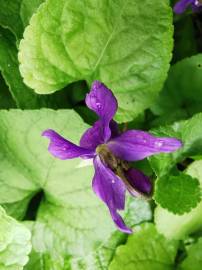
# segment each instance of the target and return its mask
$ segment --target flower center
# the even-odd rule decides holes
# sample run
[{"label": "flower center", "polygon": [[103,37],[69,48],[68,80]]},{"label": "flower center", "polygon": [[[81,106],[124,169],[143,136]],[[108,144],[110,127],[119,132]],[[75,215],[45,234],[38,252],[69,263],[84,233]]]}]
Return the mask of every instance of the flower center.
[{"label": "flower center", "polygon": [[117,169],[120,168],[124,170],[128,170],[129,168],[129,164],[125,161],[122,160],[118,158],[111,152],[106,144],[101,144],[103,145],[100,145],[96,148],[96,152],[99,156],[102,162],[106,165],[113,171],[116,173]]},{"label": "flower center", "polygon": [[[122,160],[118,158],[111,152],[106,144],[101,144],[103,145],[99,145],[96,149],[96,152],[99,156],[102,162],[110,168],[124,183],[129,192],[135,196],[140,193],[143,197],[147,198],[147,196],[136,188],[126,176],[126,172],[130,169],[129,163],[126,161]],[[114,182],[111,183],[115,183],[115,180]]]},{"label": "flower center", "polygon": [[195,0],[195,5],[197,6],[201,6],[202,4],[202,0]]}]

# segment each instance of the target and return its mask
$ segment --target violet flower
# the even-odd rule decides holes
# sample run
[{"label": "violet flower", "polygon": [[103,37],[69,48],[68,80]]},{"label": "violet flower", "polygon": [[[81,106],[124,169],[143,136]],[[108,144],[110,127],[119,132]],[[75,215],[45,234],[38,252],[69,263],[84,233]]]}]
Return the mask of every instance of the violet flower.
[{"label": "violet flower", "polygon": [[202,10],[202,0],[181,0],[177,2],[174,7],[174,12],[178,14],[180,14],[184,12],[190,5],[191,7],[193,11],[193,12],[197,12]]},{"label": "violet flower", "polygon": [[53,130],[49,129],[43,132],[43,136],[49,137],[50,141],[49,150],[51,154],[60,159],[70,159],[79,157],[86,159],[93,159],[95,173],[93,178],[92,187],[96,194],[107,206],[114,222],[121,231],[129,234],[133,231],[126,226],[122,218],[117,210],[124,210],[126,189],[132,196],[145,195],[149,195],[151,191],[152,187],[148,177],[138,170],[130,167],[129,162],[134,161],[141,160],[149,156],[163,152],[167,153],[172,152],[180,148],[182,144],[178,139],[172,138],[158,138],[146,132],[137,130],[129,130],[121,134],[118,131],[118,125],[113,119],[118,107],[117,101],[113,94],[105,85],[98,81],[94,81],[90,92],[86,97],[86,105],[99,116],[99,120],[95,122],[93,126],[85,131],[80,140],[80,147],[63,138]]}]

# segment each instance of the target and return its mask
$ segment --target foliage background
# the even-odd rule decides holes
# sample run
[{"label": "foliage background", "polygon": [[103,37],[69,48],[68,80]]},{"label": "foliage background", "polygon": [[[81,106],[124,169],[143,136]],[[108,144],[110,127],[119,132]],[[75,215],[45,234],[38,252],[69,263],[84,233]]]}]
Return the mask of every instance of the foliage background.
[{"label": "foliage background", "polygon": [[[190,10],[180,16],[173,14],[172,8],[175,1],[159,0],[101,0],[74,1],[70,0],[0,0],[0,206],[0,269],[5,270],[143,270],[165,270],[169,269],[186,270],[200,270],[202,262],[202,204],[201,200],[202,168],[202,18],[201,12],[193,14]],[[133,164],[149,175],[154,184],[154,195],[151,201],[135,198],[128,198],[124,218],[134,231],[134,235],[128,236],[117,231],[112,222],[105,207],[96,197],[91,189],[92,166],[82,167],[79,160],[63,161],[54,159],[47,151],[47,141],[41,137],[42,131],[48,128],[54,129],[77,144],[81,135],[96,119],[96,116],[86,108],[84,100],[92,82],[95,79],[103,82],[114,91],[119,103],[119,107],[116,117],[121,130],[126,123],[129,129],[141,129],[148,130],[158,136],[171,136],[183,140],[183,149],[172,154],[161,154]]]}]

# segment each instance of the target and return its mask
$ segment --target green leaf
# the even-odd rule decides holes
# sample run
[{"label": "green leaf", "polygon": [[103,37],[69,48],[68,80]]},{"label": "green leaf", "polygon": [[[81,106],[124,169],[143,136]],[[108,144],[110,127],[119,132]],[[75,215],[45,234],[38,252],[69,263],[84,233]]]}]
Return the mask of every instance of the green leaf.
[{"label": "green leaf", "polygon": [[14,101],[4,80],[1,74],[0,75],[0,108],[2,109],[15,108],[16,106]]},{"label": "green leaf", "polygon": [[10,0],[0,0],[0,8],[1,6],[0,13],[0,25],[3,27],[7,28],[12,31],[13,34],[16,35],[17,38],[21,38],[22,37],[23,29],[23,25],[22,21],[20,17],[20,7],[22,0],[14,0],[16,1]]},{"label": "green leaf", "polygon": [[201,87],[202,81],[202,53],[189,58],[186,58],[172,66],[169,72],[163,91],[161,92],[156,104],[153,108],[153,112],[165,118],[168,114],[170,119],[172,115],[174,121],[176,116],[179,119],[178,115],[181,115],[182,119],[188,118],[194,114],[201,111],[202,95],[202,91]]},{"label": "green leaf", "polygon": [[[156,208],[155,213],[155,221],[158,231],[163,234],[167,237],[173,239],[173,238],[178,239],[182,239],[184,238],[191,233],[192,233],[202,228],[202,214],[201,216],[202,208],[202,202],[200,202],[197,207],[193,209],[190,212],[183,215],[176,215],[167,211],[159,206]],[[187,174],[191,175],[192,177],[197,178],[200,182],[201,188],[202,186],[202,161],[200,160],[196,161],[190,165],[187,171]]]},{"label": "green leaf", "polygon": [[68,1],[62,0],[57,3],[53,0],[49,0],[40,6],[37,12],[32,18],[29,26],[25,29],[24,38],[20,44],[20,51],[19,56],[21,73],[26,84],[32,88],[38,93],[52,93],[74,81],[85,80],[90,84],[96,79],[103,82],[114,91],[119,103],[119,109],[116,117],[119,122],[131,120],[137,115],[152,104],[166,77],[172,50],[172,14],[167,1],[155,0],[138,0],[98,1]]},{"label": "green leaf", "polygon": [[31,236],[30,231],[26,227],[7,215],[3,208],[1,206],[0,209],[0,263],[0,270],[23,270],[23,266],[27,263],[28,259],[28,255],[31,250],[31,241],[30,243]]},{"label": "green leaf", "polygon": [[[73,141],[78,143],[80,136],[88,126],[84,124],[77,114],[70,110],[65,110],[57,111],[45,109],[43,110],[23,111],[19,110],[0,111],[1,130],[0,135],[0,145],[1,149],[0,156],[1,161],[0,166],[1,175],[0,180],[0,203],[15,203],[23,200],[30,196],[33,197],[45,184],[48,193],[53,193],[57,199],[60,197],[57,193],[64,191],[63,182],[63,178],[68,177],[68,168],[70,169],[72,174],[71,179],[77,179],[80,172],[84,173],[84,182],[89,179],[86,185],[86,188],[90,182],[92,171],[91,166],[86,168],[80,168],[76,169],[80,161],[78,160],[72,160],[64,162],[56,159],[51,156],[47,149],[48,144],[48,140],[41,136],[42,131],[48,128],[52,128],[58,131],[66,129],[63,135]],[[56,187],[52,186],[50,179],[57,182]],[[48,192],[50,188],[52,188],[52,192]],[[52,164],[50,168],[48,164]]]},{"label": "green leaf", "polygon": [[23,30],[24,32],[24,27],[28,24],[29,20],[32,15],[37,9],[39,5],[44,1],[42,0],[31,0],[33,1],[27,0],[14,0],[16,1],[10,0],[0,0],[0,8],[1,6],[0,13],[0,25],[5,28],[7,28],[12,31],[12,32],[16,37],[18,39],[22,38]]},{"label": "green leaf", "polygon": [[174,25],[175,29],[174,36],[175,43],[174,47],[173,58],[172,60],[174,63],[187,57],[197,54],[198,48],[197,49],[196,31],[194,23],[192,16],[185,16],[175,21]]},{"label": "green leaf", "polygon": [[172,137],[179,138],[183,144],[182,148],[177,151],[173,153],[167,154],[169,153],[156,155],[149,158],[152,167],[158,177],[162,177],[164,175],[169,173],[177,165],[175,164],[181,162],[188,157],[193,157],[199,155],[201,155],[202,151],[202,127],[201,123],[202,119],[202,113],[200,113],[185,121],[177,122],[172,125],[168,126],[163,126],[151,132],[157,136]]},{"label": "green leaf", "polygon": [[172,242],[167,240],[161,235],[157,232],[153,224],[144,224],[144,225],[136,229],[136,231],[133,235],[129,236],[128,240],[126,244],[117,248],[116,253],[112,262],[108,270],[133,270],[131,269],[140,270],[169,270],[173,269],[175,257],[177,252],[177,242]]},{"label": "green leaf", "polygon": [[[40,96],[36,94],[29,88],[24,84],[21,76],[19,70],[19,65],[17,57],[18,50],[17,50],[15,37],[6,29],[0,27],[0,70],[5,81],[9,88],[11,94],[15,102],[17,107],[24,109],[34,109],[43,107],[60,108],[65,108],[70,107],[69,96],[70,89],[64,89],[55,94],[51,96],[50,95],[46,96]],[[37,2],[38,4],[42,1],[37,0],[29,1],[26,0],[13,3],[13,1],[7,1],[10,3],[6,3],[4,0],[0,0],[0,6],[5,6],[9,5],[8,14],[5,11],[3,18],[1,12],[4,12],[1,8],[0,13],[0,26],[1,24],[5,27],[10,29],[7,23],[6,19],[13,24],[13,20],[20,20],[16,14],[20,12],[22,13],[21,17],[28,21],[29,17],[37,8]],[[2,92],[2,97],[5,101],[8,95],[8,94]],[[11,29],[15,34],[19,37],[20,33],[15,29]],[[13,15],[13,19],[9,20],[9,17]],[[75,84],[80,88],[80,83]],[[14,27],[18,27],[17,22]],[[10,107],[15,107],[12,103]],[[5,103],[4,107],[8,106]],[[6,13],[9,16],[6,17]]]},{"label": "green leaf", "polygon": [[17,48],[16,48],[14,36],[10,34],[10,32],[0,28],[0,69],[2,72],[2,76],[3,76],[16,103],[18,107],[25,108],[37,108],[37,107],[39,103],[37,95],[32,92],[23,82],[19,71],[17,56]]},{"label": "green leaf", "polygon": [[41,4],[45,1],[43,0],[31,0],[33,1],[27,0],[20,0],[21,3],[19,13],[24,27],[28,25],[29,21],[32,16],[37,10],[40,5]]},{"label": "green leaf", "polygon": [[200,239],[194,244],[189,247],[187,254],[187,256],[180,266],[179,265],[178,270],[201,270],[202,260],[202,238],[198,238]]},{"label": "green leaf", "polygon": [[[23,83],[23,81],[19,71],[19,65],[17,57],[17,51],[15,39],[13,35],[7,30],[0,28],[0,70],[2,71],[2,75],[6,82],[8,86],[12,96],[16,103],[17,107],[24,109],[34,109],[43,107],[60,108],[66,108],[71,106],[69,100],[69,96],[71,92],[72,85],[70,85],[68,89],[64,89],[52,95],[38,95],[35,93]],[[82,85],[79,81],[73,86],[81,89]]]},{"label": "green leaf", "polygon": [[[35,195],[43,190],[44,196],[37,212],[36,222],[32,222],[33,250],[27,269],[33,269],[42,270],[51,268],[55,270],[68,269],[66,265],[72,265],[72,270],[101,270],[110,262],[116,247],[127,236],[120,233],[116,236],[117,230],[106,207],[96,196],[92,190],[91,184],[94,171],[92,165],[84,166],[80,159],[68,160],[63,161],[55,158],[48,152],[48,140],[40,135],[47,128],[54,129],[70,140],[78,144],[81,135],[89,126],[83,123],[82,119],[72,110],[44,110],[23,111],[19,110],[0,111],[0,119],[1,123],[0,132],[0,203],[5,205],[10,214],[15,213],[16,217],[23,218],[27,210],[28,204]],[[125,212],[126,221],[129,226],[151,219],[151,211],[148,202],[141,200],[131,200]]]},{"label": "green leaf", "polygon": [[[97,270],[108,269],[109,264],[112,259],[117,246],[124,242],[125,242],[127,236],[119,232],[114,228],[109,237],[107,239],[106,235],[109,230],[109,226],[107,216],[103,215],[107,211],[100,212],[95,218],[96,207],[88,208],[84,210],[80,209],[77,205],[72,211],[68,209],[64,206],[51,204],[46,201],[41,207],[37,219],[39,221],[32,225],[32,239],[33,249],[30,260],[25,269],[28,270],[37,269],[44,270],[41,267],[41,261],[49,269],[50,265],[54,269],[64,269],[68,265],[71,270]],[[125,219],[131,226],[151,219],[151,211],[147,202],[139,199],[134,199],[131,203],[129,200],[128,210]],[[88,211],[90,211],[92,222],[90,222],[86,216],[89,215]],[[98,233],[103,236],[103,240],[98,240]],[[77,197],[77,201],[82,200]]]},{"label": "green leaf", "polygon": [[185,174],[181,174],[176,176],[167,175],[159,179],[158,180],[155,186],[155,193],[154,197],[157,203],[162,207],[167,209],[171,212],[182,215],[186,212],[189,212],[193,207],[194,209],[201,200],[201,192],[199,182],[197,179]]}]

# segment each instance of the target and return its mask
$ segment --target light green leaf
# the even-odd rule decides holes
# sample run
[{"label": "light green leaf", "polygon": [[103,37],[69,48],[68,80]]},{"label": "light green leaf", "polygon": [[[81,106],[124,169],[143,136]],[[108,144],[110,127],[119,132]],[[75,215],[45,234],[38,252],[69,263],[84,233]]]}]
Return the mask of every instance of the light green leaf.
[{"label": "light green leaf", "polygon": [[[12,204],[23,200],[30,196],[32,197],[45,186],[48,193],[53,193],[57,199],[60,197],[58,193],[64,191],[63,180],[67,178],[70,173],[76,180],[80,172],[83,172],[84,182],[88,188],[92,175],[91,167],[74,169],[79,165],[80,160],[61,161],[56,159],[51,156],[47,149],[48,144],[48,140],[41,136],[42,131],[48,128],[52,128],[59,131],[66,129],[63,135],[78,143],[80,136],[88,126],[84,124],[77,114],[70,110],[65,110],[57,111],[45,109],[44,110],[24,111],[18,110],[0,111],[1,130],[0,135],[0,145],[1,149],[0,156],[0,203]],[[56,188],[52,186],[52,181],[56,183]],[[71,173],[67,171],[71,168]]]},{"label": "light green leaf", "polygon": [[[58,206],[45,202],[40,208],[37,220],[41,222],[32,223],[32,239],[33,249],[30,260],[25,270],[30,270],[34,269],[45,270],[41,266],[41,261],[48,269],[50,268],[56,270],[61,270],[68,266],[72,270],[99,270],[108,269],[109,264],[112,259],[117,246],[124,242],[125,242],[127,236],[114,229],[111,234],[107,239],[106,233],[109,229],[108,219],[103,220],[104,216],[105,210],[95,217],[96,207],[89,208],[84,211],[78,207],[70,210],[63,206],[59,205]],[[151,211],[147,202],[139,199],[132,199],[127,208],[128,210],[125,217],[126,222],[131,226],[151,219]],[[98,240],[97,232],[101,234],[103,237],[102,241]],[[93,220],[89,222],[87,215],[89,215],[89,211]],[[90,222],[93,227],[89,228]]]},{"label": "light green leaf", "polygon": [[155,187],[155,193],[154,197],[157,203],[162,207],[167,209],[175,214],[179,214],[181,215],[185,213],[190,211],[191,209],[196,207],[201,200],[201,191],[199,183],[197,179],[185,174],[181,174],[176,176],[169,175],[165,175],[165,176],[157,180]]},{"label": "light green leaf", "polygon": [[[110,215],[106,207],[96,196],[92,191],[91,184],[94,170],[92,166],[82,167],[81,159],[68,160],[62,161],[53,157],[48,151],[48,140],[41,136],[42,131],[48,128],[54,129],[74,143],[78,143],[81,135],[88,127],[74,111],[70,110],[52,110],[45,109],[41,110],[25,111],[18,110],[0,111],[0,119],[1,123],[0,132],[0,203],[5,204],[7,209],[11,215],[14,211],[18,217],[22,217],[27,209],[27,205],[36,193],[43,190],[44,196],[37,212],[37,219],[36,223],[32,223],[33,243],[33,249],[30,262],[27,266],[27,269],[35,269],[39,270],[50,269],[58,270],[67,268],[66,265],[71,265],[71,270],[98,270],[105,269],[109,263],[116,247],[122,239],[127,237],[120,233],[116,236],[112,236],[117,230],[111,219]],[[126,220],[127,224],[132,226],[137,223],[151,219],[151,211],[148,202],[140,200],[132,200],[125,212]]]},{"label": "light green leaf", "polygon": [[201,111],[202,95],[202,91],[201,87],[202,81],[202,54],[198,54],[193,56],[189,58],[186,58],[172,66],[170,70],[163,90],[160,94],[159,98],[153,109],[156,114],[165,116],[168,115],[171,117],[171,115],[177,115],[181,114],[183,118],[187,118],[193,115],[193,114]]},{"label": "light green leaf", "polygon": [[180,266],[179,265],[178,270],[201,270],[202,260],[202,238],[198,238],[200,239],[194,244],[189,247],[187,256]]},{"label": "light green leaf", "polygon": [[149,159],[152,167],[158,177],[162,177],[164,175],[168,173],[175,167],[176,163],[181,162],[188,157],[200,155],[202,154],[202,124],[201,126],[202,118],[202,114],[200,113],[185,121],[177,122],[172,125],[159,127],[159,128],[151,132],[157,136],[172,137],[179,138],[183,144],[182,148],[175,152],[170,154],[166,153],[167,154],[161,154],[153,156]]},{"label": "light green leaf", "polygon": [[144,225],[136,229],[136,231],[133,235],[129,236],[128,240],[126,244],[117,248],[116,253],[112,262],[109,268],[109,270],[145,270],[171,270],[174,266],[174,262],[177,251],[177,242],[172,242],[167,240],[161,235],[157,232],[153,224],[144,224]]},{"label": "light green leaf", "polygon": [[49,0],[40,6],[37,12],[32,18],[24,34],[24,38],[21,42],[19,56],[21,73],[26,84],[32,88],[38,93],[52,93],[74,81],[85,80],[90,84],[96,79],[103,82],[114,91],[119,103],[119,110],[116,117],[120,122],[131,120],[146,108],[152,104],[166,77],[172,48],[172,14],[167,1],[155,0],[130,0],[106,1],[93,0],[84,1],[62,0],[58,2]]},{"label": "light green leaf", "polygon": [[[164,234],[167,237],[173,239],[173,238],[178,239],[182,239],[191,233],[192,233],[202,228],[202,214],[201,216],[202,208],[202,202],[200,202],[196,208],[195,208],[190,212],[183,215],[176,215],[167,211],[159,206],[156,208],[155,213],[155,221],[157,228],[159,232]],[[188,174],[195,178],[199,179],[201,187],[202,187],[202,161],[201,160],[197,161],[196,161],[190,165],[187,171],[187,175]]]},{"label": "light green leaf", "polygon": [[0,270],[22,270],[24,265],[28,262],[28,255],[31,250],[31,236],[30,232],[26,227],[7,215],[3,208],[0,206]]}]

